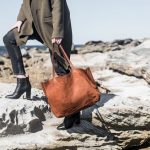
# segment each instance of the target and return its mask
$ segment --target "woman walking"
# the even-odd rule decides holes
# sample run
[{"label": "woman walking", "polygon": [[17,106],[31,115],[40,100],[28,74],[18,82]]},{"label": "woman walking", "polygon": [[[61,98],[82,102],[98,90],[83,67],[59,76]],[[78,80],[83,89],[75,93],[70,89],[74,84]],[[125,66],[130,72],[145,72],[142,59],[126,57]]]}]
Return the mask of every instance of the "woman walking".
[{"label": "woman walking", "polygon": [[[31,94],[31,85],[29,80],[29,76],[26,74],[20,49],[19,45],[20,46],[27,43],[28,40],[32,40],[34,39],[40,42],[48,47],[50,52],[51,57],[52,55],[53,44],[58,45],[61,43],[70,59],[70,55],[72,43],[72,33],[70,15],[66,0],[23,0],[17,19],[17,21],[13,28],[4,36],[3,40],[11,60],[13,72],[17,79],[17,85],[13,93],[9,95],[6,95],[6,98],[15,99],[19,99],[22,94],[26,92],[26,98],[30,100]],[[57,46],[54,55],[54,68],[57,75],[63,75],[69,72],[69,67],[64,60],[62,55],[59,51]],[[80,123],[80,112],[64,118],[64,124],[66,129],[67,129],[73,126],[74,123]]]}]

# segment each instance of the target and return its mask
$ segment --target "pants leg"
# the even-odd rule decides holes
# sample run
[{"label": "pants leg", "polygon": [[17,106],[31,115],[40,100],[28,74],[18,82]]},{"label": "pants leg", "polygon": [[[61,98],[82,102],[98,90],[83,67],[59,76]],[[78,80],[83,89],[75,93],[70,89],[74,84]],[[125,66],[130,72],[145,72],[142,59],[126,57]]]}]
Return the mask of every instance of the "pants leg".
[{"label": "pants leg", "polygon": [[[54,69],[56,73],[58,76],[66,74],[70,72],[69,64],[67,68],[65,68],[63,64],[65,63],[65,60],[63,55],[61,52],[61,55],[58,55],[55,51],[54,54]],[[52,53],[50,49],[49,51],[50,53],[51,61],[53,58],[52,57]],[[54,49],[59,49],[57,45],[55,43]],[[70,58],[70,55],[67,56]]]},{"label": "pants leg", "polygon": [[8,52],[10,59],[11,59],[12,67],[14,75],[25,75],[25,71],[22,57],[21,51],[19,46],[17,46],[15,36],[13,30],[9,31],[3,38],[3,41]]},{"label": "pants leg", "polygon": [[[17,46],[15,35],[14,33],[16,29],[10,31],[3,37],[3,41],[7,50],[8,53],[11,60],[12,67],[14,75],[25,75],[25,70],[23,62],[23,60],[20,48],[21,47]],[[34,32],[32,35],[26,37],[28,37],[28,40],[36,39],[37,40],[42,43],[43,43],[43,42],[37,32],[33,24],[33,28]]]},{"label": "pants leg", "polygon": [[[57,75],[61,75],[65,74],[69,72],[70,71],[66,69],[66,67],[65,69],[63,65],[64,61],[63,56],[62,54],[61,56],[56,53],[54,53],[54,69],[57,74]],[[28,40],[32,40],[35,39],[43,44],[43,42],[38,33],[33,23],[33,28],[34,34],[30,36],[29,36]],[[52,53],[53,52],[49,51],[50,53],[50,57],[52,61]],[[56,44],[55,47],[56,48],[58,49],[58,47]],[[70,55],[67,56],[70,57]]]},{"label": "pants leg", "polygon": [[[17,46],[14,32],[13,31],[14,30],[9,31],[3,38],[3,40],[9,55],[11,60],[12,66],[13,71],[15,75],[25,75],[25,71],[22,57],[21,51],[19,46]],[[69,72],[69,69],[64,68],[64,67],[63,63],[65,62],[62,54],[60,57],[57,53],[54,53],[54,67],[55,71],[57,74],[58,75],[63,75]],[[43,43],[43,42],[35,28],[34,23],[33,26],[33,31],[34,31],[32,35],[28,36],[28,40],[32,40],[35,39],[40,42]],[[50,56],[52,60],[52,54],[50,50]],[[67,53],[67,54],[70,59],[70,54]],[[57,46],[56,48],[58,48]]]}]

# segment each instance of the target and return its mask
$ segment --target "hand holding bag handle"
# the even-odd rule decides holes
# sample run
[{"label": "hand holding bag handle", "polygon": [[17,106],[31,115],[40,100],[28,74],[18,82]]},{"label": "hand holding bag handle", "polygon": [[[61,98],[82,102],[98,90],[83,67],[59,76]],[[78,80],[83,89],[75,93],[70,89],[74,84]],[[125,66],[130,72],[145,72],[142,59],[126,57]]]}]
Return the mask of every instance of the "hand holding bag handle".
[{"label": "hand holding bag handle", "polygon": [[[67,61],[71,68],[71,70],[75,68],[74,66],[68,57],[62,45],[60,43],[58,46],[59,51],[61,51],[63,55],[65,60]],[[52,56],[52,71],[53,69],[52,74],[53,79],[55,76],[54,63],[54,45],[53,43]]]}]

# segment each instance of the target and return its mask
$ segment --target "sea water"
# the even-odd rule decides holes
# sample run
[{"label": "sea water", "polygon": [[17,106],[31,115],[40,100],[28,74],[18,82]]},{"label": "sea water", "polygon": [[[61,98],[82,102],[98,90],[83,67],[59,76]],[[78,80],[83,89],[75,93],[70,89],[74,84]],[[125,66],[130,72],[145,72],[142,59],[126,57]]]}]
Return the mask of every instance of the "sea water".
[{"label": "sea water", "polygon": [[[43,51],[47,49],[47,47],[42,45],[31,45],[27,46],[28,45],[24,46],[21,46],[21,49],[27,49],[25,50],[34,48],[38,49],[43,50]],[[6,46],[0,46],[0,56],[2,56],[7,55],[7,51],[5,47]],[[76,44],[75,46],[74,44],[74,49],[79,50],[79,48],[83,45],[81,44]]]}]

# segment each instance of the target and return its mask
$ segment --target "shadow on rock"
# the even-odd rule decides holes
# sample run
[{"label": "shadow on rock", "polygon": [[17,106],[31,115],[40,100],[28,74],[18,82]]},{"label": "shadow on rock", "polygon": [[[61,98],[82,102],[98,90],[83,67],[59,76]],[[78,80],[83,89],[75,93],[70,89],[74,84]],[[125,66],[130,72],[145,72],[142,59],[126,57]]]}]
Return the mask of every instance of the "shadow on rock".
[{"label": "shadow on rock", "polygon": [[39,119],[35,119],[31,121],[30,120],[29,127],[29,132],[34,133],[35,133],[43,129],[43,125]]},{"label": "shadow on rock", "polygon": [[[93,106],[86,109],[82,111],[81,119],[81,123],[78,125],[74,124],[74,126],[66,131],[68,131],[68,133],[76,133],[83,134],[96,135],[98,137],[106,137],[105,140],[107,141],[111,141],[115,142],[118,141],[118,138],[113,135],[109,129],[98,109],[100,107],[104,106],[105,104],[106,103],[116,95],[113,94],[102,94],[101,97],[100,101],[98,102]],[[92,122],[92,112],[96,110],[95,114],[98,119],[100,123],[100,125],[94,125]]]},{"label": "shadow on rock", "polygon": [[36,96],[38,95],[34,96],[29,100],[34,101],[43,101],[48,102],[47,97],[45,96]]}]

